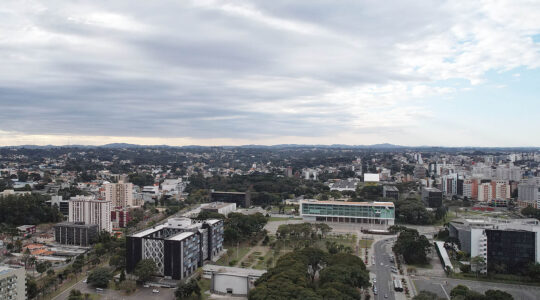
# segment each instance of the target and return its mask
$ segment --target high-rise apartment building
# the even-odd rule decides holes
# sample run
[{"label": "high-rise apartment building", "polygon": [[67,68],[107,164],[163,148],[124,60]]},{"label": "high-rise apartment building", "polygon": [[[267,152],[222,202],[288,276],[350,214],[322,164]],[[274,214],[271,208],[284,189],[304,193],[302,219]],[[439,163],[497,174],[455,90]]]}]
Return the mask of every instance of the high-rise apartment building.
[{"label": "high-rise apartment building", "polygon": [[485,182],[478,185],[478,201],[487,202],[491,201],[493,198],[493,186],[492,188],[491,182]]},{"label": "high-rise apartment building", "polygon": [[136,206],[134,202],[133,193],[133,183],[108,183],[104,185],[105,193],[105,200],[111,202],[114,207],[131,207]]},{"label": "high-rise apartment building", "polygon": [[506,180],[493,180],[492,182],[491,180],[492,190],[492,195],[494,199],[510,199],[511,194],[510,191],[510,186],[508,181]]},{"label": "high-rise apartment building", "polygon": [[68,222],[83,222],[86,224],[93,224],[98,225],[98,230],[103,231],[112,232],[111,213],[111,202],[109,201],[96,199],[92,196],[78,196],[74,197],[71,197],[69,205],[69,213]]},{"label": "high-rise apartment building", "polygon": [[27,299],[26,294],[26,278],[25,271],[24,267],[17,266],[17,267],[4,266],[0,266],[0,299],[7,300],[23,300]]},{"label": "high-rise apartment building", "polygon": [[518,205],[521,207],[532,206],[536,208],[540,208],[540,190],[539,177],[526,180],[522,180],[518,185]]}]

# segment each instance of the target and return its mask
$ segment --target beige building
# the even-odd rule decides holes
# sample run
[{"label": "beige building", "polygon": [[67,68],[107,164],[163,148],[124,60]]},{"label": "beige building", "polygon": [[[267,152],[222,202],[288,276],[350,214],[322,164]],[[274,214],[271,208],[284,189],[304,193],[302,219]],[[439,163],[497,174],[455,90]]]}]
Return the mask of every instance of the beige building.
[{"label": "beige building", "polygon": [[487,202],[491,201],[493,198],[493,191],[492,186],[490,182],[486,182],[478,185],[478,201]]},{"label": "beige building", "polygon": [[96,199],[92,196],[78,196],[70,198],[69,202],[69,213],[68,222],[83,222],[86,224],[93,224],[98,225],[98,230],[100,231],[104,230],[108,232],[112,232],[111,211],[111,202],[109,201]]},{"label": "beige building", "polygon": [[16,267],[0,266],[0,299],[7,300],[26,300],[26,286],[25,271],[23,267]]},{"label": "beige building", "polygon": [[133,192],[133,183],[109,183],[104,185],[105,191],[105,199],[112,203],[113,207],[129,207],[138,206],[134,204]]}]

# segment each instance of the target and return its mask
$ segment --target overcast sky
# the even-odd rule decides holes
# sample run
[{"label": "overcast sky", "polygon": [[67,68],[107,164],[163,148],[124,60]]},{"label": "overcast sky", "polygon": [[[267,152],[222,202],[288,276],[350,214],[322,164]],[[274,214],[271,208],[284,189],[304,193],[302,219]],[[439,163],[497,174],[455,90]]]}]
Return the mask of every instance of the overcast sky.
[{"label": "overcast sky", "polygon": [[100,144],[119,142],[144,144],[199,145],[277,144],[288,143],[319,144],[372,144],[385,142],[404,145],[478,146],[540,146],[540,1],[316,1],[210,1],[202,0],[186,1],[33,1],[7,0],[0,7],[0,144]]}]

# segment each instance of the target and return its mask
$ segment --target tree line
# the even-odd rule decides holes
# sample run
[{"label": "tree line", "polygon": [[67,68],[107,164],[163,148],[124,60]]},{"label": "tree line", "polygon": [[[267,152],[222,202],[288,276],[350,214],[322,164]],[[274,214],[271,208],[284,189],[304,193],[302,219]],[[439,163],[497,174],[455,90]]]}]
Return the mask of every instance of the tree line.
[{"label": "tree line", "polygon": [[4,213],[0,213],[0,223],[6,223],[7,225],[14,226],[29,224],[33,225],[42,223],[57,222],[62,221],[62,216],[57,207],[55,206],[51,207],[46,203],[47,197],[37,194],[29,194],[27,195],[14,195],[0,196],[0,211]]}]

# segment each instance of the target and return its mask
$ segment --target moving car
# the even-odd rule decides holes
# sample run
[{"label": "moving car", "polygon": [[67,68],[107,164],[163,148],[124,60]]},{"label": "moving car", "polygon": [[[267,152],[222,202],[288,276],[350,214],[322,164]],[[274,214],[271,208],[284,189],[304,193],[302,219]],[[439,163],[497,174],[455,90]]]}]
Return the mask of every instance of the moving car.
[{"label": "moving car", "polygon": [[159,290],[155,289],[153,289],[152,292],[155,293],[159,293]]}]

